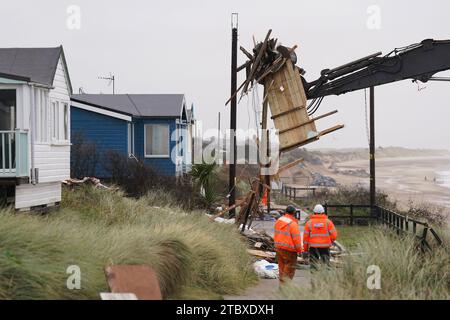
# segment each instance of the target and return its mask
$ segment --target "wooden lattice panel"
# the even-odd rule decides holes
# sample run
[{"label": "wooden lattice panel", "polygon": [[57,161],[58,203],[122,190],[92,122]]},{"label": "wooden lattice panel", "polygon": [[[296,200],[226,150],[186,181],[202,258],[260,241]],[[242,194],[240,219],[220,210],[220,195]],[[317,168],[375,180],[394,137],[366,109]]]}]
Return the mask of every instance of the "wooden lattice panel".
[{"label": "wooden lattice panel", "polygon": [[280,150],[286,150],[295,147],[300,146],[318,135],[314,121],[311,121],[307,113],[307,100],[302,81],[299,72],[288,59],[281,69],[274,74],[268,75],[265,80],[265,85],[268,96],[267,96],[271,112],[275,127],[279,130],[279,138]]}]

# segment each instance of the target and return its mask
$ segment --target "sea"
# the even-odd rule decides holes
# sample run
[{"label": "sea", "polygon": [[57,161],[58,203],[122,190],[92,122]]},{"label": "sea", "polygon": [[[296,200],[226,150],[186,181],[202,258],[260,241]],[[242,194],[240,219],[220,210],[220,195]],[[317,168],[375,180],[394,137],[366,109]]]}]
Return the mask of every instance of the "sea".
[{"label": "sea", "polygon": [[439,185],[450,188],[450,171],[439,171],[441,172],[437,172],[438,176],[436,181]]}]

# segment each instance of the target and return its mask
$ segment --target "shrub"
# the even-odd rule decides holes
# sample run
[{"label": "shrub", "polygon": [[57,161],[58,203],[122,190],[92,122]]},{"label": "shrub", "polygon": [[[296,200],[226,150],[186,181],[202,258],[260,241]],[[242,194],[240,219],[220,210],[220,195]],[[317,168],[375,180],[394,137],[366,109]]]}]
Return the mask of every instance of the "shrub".
[{"label": "shrub", "polygon": [[97,146],[95,142],[91,142],[86,140],[83,134],[79,133],[75,133],[72,137],[71,156],[71,177],[82,178],[96,175],[96,168],[98,164],[99,155]]},{"label": "shrub", "polygon": [[153,168],[137,158],[131,158],[114,151],[108,151],[107,154],[108,161],[105,167],[111,173],[111,177],[112,182],[122,188],[125,192],[127,196],[138,198],[143,196],[150,192],[155,192],[161,194],[165,193],[164,197],[170,197],[179,206],[186,210],[192,210],[196,208],[202,208],[206,206],[199,194],[194,192],[192,178],[188,175],[176,177],[163,175],[155,171]]},{"label": "shrub", "polygon": [[[315,201],[319,200],[319,202],[323,203],[327,202],[331,204],[352,204],[365,205],[370,203],[370,193],[369,189],[361,185],[357,185],[352,187],[344,186],[340,186],[334,189],[326,189],[316,192],[316,199]],[[392,209],[396,207],[396,203],[391,201],[386,193],[377,190],[376,195],[376,203],[381,206]]]},{"label": "shrub", "polygon": [[447,223],[449,218],[447,209],[435,204],[428,203],[422,202],[420,203],[410,200],[408,204],[409,209],[404,213],[410,216],[426,220],[430,223],[438,226],[442,226]]},{"label": "shrub", "polygon": [[210,207],[218,200],[217,183],[218,182],[217,175],[217,171],[218,167],[215,163],[209,164],[203,163],[193,165],[190,175],[193,179],[196,185],[196,191],[200,193],[205,202],[206,205]]}]

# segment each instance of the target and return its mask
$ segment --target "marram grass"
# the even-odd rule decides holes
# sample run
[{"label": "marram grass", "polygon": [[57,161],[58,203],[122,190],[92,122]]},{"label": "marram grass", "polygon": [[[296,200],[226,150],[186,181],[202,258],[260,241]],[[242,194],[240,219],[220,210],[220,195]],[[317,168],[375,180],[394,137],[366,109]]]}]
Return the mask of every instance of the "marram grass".
[{"label": "marram grass", "polygon": [[[284,288],[277,294],[277,298],[286,299],[311,299],[315,300],[334,299],[381,299],[385,300],[396,299],[450,299],[450,261],[449,244],[447,235],[448,231],[441,230],[440,234],[446,239],[444,247],[439,248],[435,247],[431,253],[422,254],[411,237],[399,238],[391,231],[381,228],[372,227],[360,240],[358,246],[352,249],[353,254],[343,258],[343,266],[339,268],[324,269],[312,275],[311,286],[298,287],[292,284]],[[366,269],[370,266],[378,266],[381,273],[380,289],[368,289],[367,280],[373,273],[373,269]],[[369,281],[370,286],[375,282]]]},{"label": "marram grass", "polygon": [[[111,264],[148,264],[156,270],[164,296],[168,298],[219,298],[225,294],[238,293],[256,280],[251,268],[251,261],[246,252],[246,244],[232,226],[210,222],[201,212],[186,213],[171,205],[170,198],[162,194],[151,194],[138,200],[126,198],[120,193],[84,187],[74,191],[64,190],[61,209],[46,216],[36,216],[4,210],[0,212],[0,299],[99,299],[99,293],[108,291],[103,268]],[[81,290],[69,290],[65,284],[69,276],[66,272],[69,265],[78,265],[81,271]]]}]

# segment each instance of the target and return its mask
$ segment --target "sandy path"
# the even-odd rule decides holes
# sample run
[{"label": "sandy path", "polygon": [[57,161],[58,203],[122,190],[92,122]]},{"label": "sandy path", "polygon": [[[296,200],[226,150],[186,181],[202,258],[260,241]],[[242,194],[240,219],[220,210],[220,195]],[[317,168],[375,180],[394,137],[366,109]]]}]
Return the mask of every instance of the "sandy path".
[{"label": "sandy path", "polygon": [[[243,294],[239,295],[231,295],[223,297],[226,300],[274,300],[275,296],[279,290],[279,279],[260,279],[257,285],[249,288]],[[300,286],[310,286],[310,270],[296,270],[295,276],[292,282]]]},{"label": "sandy path", "polygon": [[[258,285],[248,288],[242,295],[230,295],[224,296],[224,300],[273,300],[275,296],[279,289],[279,279],[259,279]],[[301,270],[297,269],[293,281],[296,285],[305,286],[310,286],[310,273],[309,269],[303,269]],[[263,229],[269,234],[273,236],[274,222],[268,221],[253,221],[252,228],[256,230],[259,229]],[[301,230],[299,231],[303,232],[303,226],[299,226]]]}]

